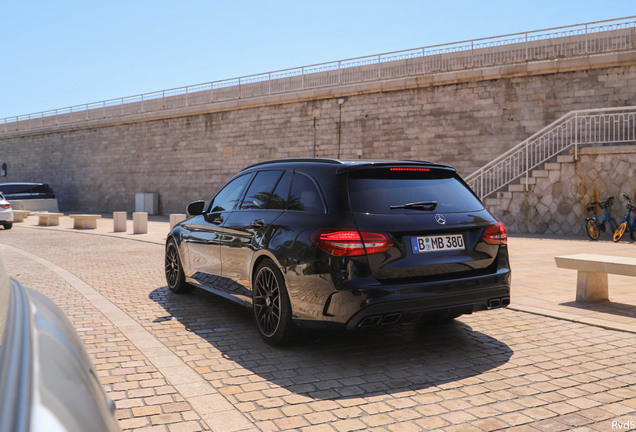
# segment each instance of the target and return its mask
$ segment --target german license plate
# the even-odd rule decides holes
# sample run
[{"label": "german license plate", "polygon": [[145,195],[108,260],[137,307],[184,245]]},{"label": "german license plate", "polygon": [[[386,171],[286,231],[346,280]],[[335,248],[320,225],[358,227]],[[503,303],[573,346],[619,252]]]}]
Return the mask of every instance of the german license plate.
[{"label": "german license plate", "polygon": [[428,236],[424,237],[412,237],[412,245],[414,253],[419,253],[441,251],[464,250],[465,246],[463,236],[464,235],[459,234],[455,235]]}]

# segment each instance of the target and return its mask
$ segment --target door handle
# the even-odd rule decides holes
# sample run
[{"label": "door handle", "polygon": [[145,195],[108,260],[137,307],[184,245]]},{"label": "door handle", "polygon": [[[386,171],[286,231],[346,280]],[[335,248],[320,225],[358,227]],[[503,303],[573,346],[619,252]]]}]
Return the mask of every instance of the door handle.
[{"label": "door handle", "polygon": [[258,219],[253,221],[252,220],[251,226],[254,228],[258,229],[262,228],[264,224],[264,220],[260,219]]},{"label": "door handle", "polygon": [[214,225],[215,224],[216,225],[221,225],[219,224],[223,223],[224,218],[221,216],[218,217],[213,220]]}]

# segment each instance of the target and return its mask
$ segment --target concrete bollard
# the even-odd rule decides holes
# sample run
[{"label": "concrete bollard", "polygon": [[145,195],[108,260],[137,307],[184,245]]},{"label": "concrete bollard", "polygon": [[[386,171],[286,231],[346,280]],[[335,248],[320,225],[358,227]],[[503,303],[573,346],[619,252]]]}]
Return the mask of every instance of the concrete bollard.
[{"label": "concrete bollard", "polygon": [[170,214],[170,230],[172,230],[176,224],[185,220],[186,219],[186,215],[184,214]]},{"label": "concrete bollard", "polygon": [[127,230],[127,212],[113,212],[113,216],[114,232],[126,232]]},{"label": "concrete bollard", "polygon": [[133,212],[133,234],[146,234],[148,231],[148,212]]}]

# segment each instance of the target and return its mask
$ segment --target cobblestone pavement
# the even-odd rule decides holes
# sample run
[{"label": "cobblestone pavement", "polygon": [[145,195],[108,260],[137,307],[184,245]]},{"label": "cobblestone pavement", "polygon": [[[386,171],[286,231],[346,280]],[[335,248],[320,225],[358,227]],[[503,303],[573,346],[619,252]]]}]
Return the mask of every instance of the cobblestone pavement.
[{"label": "cobblestone pavement", "polygon": [[81,235],[70,232],[15,227],[12,231],[0,231],[0,253],[12,277],[52,298],[70,317],[98,369],[109,396],[115,400],[122,429],[143,431],[258,430],[342,431],[359,430],[390,431],[417,431],[421,430],[472,431],[510,430],[517,431],[596,431],[627,430],[636,417],[636,335],[504,309],[463,316],[451,324],[435,326],[396,326],[361,332],[314,332],[291,348],[275,349],[262,343],[249,312],[199,289],[190,295],[175,295],[167,289],[163,276],[163,246],[103,236]]}]

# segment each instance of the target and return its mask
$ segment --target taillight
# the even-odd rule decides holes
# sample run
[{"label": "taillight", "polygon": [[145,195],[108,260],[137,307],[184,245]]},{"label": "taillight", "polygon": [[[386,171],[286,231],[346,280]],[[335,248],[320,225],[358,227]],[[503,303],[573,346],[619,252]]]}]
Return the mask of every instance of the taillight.
[{"label": "taillight", "polygon": [[0,204],[0,208],[5,209],[10,209],[12,208],[11,204]]},{"label": "taillight", "polygon": [[507,234],[504,226],[501,221],[496,224],[498,225],[493,225],[486,228],[482,238],[485,243],[492,245],[507,245]]},{"label": "taillight", "polygon": [[393,245],[392,241],[387,234],[378,232],[371,232],[352,230],[321,229],[311,234],[311,240],[321,249],[331,255],[338,256],[356,256],[368,254],[382,253],[388,251]]}]

